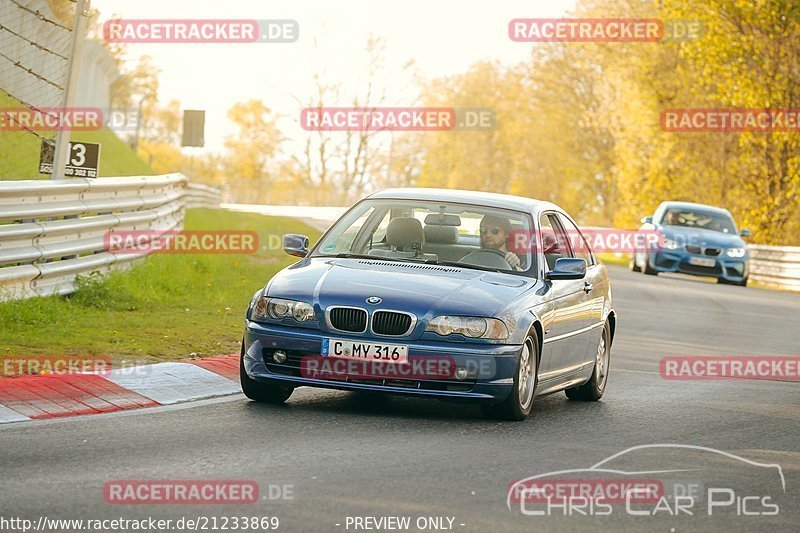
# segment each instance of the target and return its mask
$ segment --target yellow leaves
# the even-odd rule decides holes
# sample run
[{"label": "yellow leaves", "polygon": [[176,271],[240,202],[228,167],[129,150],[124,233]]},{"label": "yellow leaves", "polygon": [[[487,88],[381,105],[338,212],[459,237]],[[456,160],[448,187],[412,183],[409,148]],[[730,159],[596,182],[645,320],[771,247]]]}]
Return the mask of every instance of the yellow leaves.
[{"label": "yellow leaves", "polygon": [[690,42],[675,42],[662,45],[569,43],[534,47],[532,58],[515,67],[505,67],[492,63],[479,63],[463,74],[435,80],[422,90],[425,105],[488,106],[496,111],[497,130],[479,132],[457,132],[424,135],[425,158],[419,184],[497,191],[551,200],[572,212],[582,224],[612,224],[633,228],[664,199],[682,199],[725,206],[754,230],[755,242],[797,243],[800,238],[800,139],[797,134],[675,133],[662,131],[658,116],[664,108],[797,107],[800,103],[800,75],[796,68],[800,47],[798,20],[775,8],[744,1],[712,0],[701,3],[666,0],[660,4],[630,2],[626,0],[588,0],[577,3],[577,16],[607,16],[611,13],[702,21],[703,38]]}]

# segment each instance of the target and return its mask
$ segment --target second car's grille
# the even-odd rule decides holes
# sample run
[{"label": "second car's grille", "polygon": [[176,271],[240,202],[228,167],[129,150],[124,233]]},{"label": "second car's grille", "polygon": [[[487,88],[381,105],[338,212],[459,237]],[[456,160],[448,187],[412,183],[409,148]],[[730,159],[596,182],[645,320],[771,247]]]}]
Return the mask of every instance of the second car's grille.
[{"label": "second car's grille", "polygon": [[412,324],[412,318],[409,314],[387,311],[377,311],[373,314],[372,323],[372,329],[374,333],[382,335],[392,335],[399,336],[407,333]]},{"label": "second car's grille", "polygon": [[329,315],[331,326],[336,329],[344,331],[355,332],[363,332],[366,330],[367,318],[366,310],[354,308],[336,307],[329,310]]},{"label": "second car's grille", "polygon": [[688,253],[700,255],[713,256],[719,256],[721,252],[721,249],[716,247],[705,247],[694,245],[686,245],[685,249]]}]

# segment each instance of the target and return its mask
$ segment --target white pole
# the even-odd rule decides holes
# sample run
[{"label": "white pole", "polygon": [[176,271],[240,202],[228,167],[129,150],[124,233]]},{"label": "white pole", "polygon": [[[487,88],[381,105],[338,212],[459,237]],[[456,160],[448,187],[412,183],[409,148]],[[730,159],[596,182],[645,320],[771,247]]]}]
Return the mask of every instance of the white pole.
[{"label": "white pole", "polygon": [[[65,112],[74,106],[79,73],[80,55],[86,27],[84,14],[89,8],[89,0],[77,0],[72,35],[72,44],[67,67],[67,77],[62,108]],[[65,168],[70,155],[69,151],[70,135],[70,130],[59,129],[56,135],[51,179],[64,179]]]}]

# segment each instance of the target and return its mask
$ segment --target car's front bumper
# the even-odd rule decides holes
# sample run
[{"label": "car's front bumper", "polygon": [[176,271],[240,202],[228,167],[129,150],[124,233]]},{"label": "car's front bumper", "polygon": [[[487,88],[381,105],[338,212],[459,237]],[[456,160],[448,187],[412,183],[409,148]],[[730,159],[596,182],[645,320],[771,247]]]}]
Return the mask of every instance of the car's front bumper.
[{"label": "car's front bumper", "polygon": [[[714,257],[694,255],[687,252],[662,250],[649,256],[648,260],[650,268],[658,272],[673,272],[691,275],[712,277],[733,282],[743,281],[749,274],[748,262],[747,258],[730,258],[724,255]],[[692,257],[714,260],[714,266],[700,266],[689,263]]]},{"label": "car's front bumper", "polygon": [[[364,390],[411,395],[494,402],[504,400],[511,391],[521,346],[512,345],[418,341],[405,341],[393,338],[367,338],[338,333],[334,334],[315,329],[297,328],[246,321],[244,337],[244,368],[250,378],[256,381],[278,383],[291,386],[308,386],[350,390]],[[309,370],[308,361],[320,362],[323,338],[333,338],[407,345],[409,358],[418,362],[428,358],[452,363],[454,369],[460,367],[468,370],[468,376],[460,380],[449,372],[445,374],[422,375],[415,371],[409,375],[395,374],[365,377],[361,375],[350,377],[339,374],[333,379],[322,379]],[[289,355],[286,363],[278,364],[271,357],[277,349]]]}]

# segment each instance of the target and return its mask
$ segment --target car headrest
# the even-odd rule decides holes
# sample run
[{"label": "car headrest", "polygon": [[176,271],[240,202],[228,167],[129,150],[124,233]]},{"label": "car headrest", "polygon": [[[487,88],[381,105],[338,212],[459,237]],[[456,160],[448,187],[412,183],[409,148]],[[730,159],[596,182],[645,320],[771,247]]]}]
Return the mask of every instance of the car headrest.
[{"label": "car headrest", "polygon": [[409,248],[415,242],[424,243],[424,232],[421,222],[415,218],[403,218],[392,219],[387,228],[386,237],[388,245],[401,249]]},{"label": "car headrest", "polygon": [[456,243],[458,239],[458,228],[454,226],[432,225],[426,225],[424,228],[425,241],[429,243],[450,244]]}]

